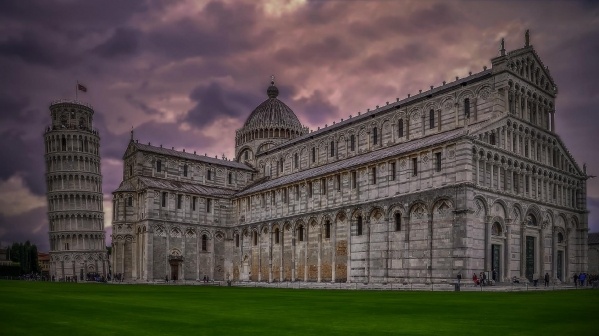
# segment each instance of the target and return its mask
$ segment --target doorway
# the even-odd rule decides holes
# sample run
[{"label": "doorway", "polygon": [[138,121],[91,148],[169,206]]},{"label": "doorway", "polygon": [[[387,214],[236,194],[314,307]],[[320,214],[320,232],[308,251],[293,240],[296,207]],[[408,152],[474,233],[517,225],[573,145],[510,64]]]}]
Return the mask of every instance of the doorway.
[{"label": "doorway", "polygon": [[525,263],[526,277],[529,281],[533,281],[535,270],[535,237],[530,236],[526,236]]},{"label": "doorway", "polygon": [[171,273],[170,277],[172,281],[174,281],[178,280],[179,270],[179,264],[180,263],[171,261],[170,265],[171,269]]},{"label": "doorway", "polygon": [[501,245],[497,244],[492,244],[491,256],[492,264],[492,280],[496,282],[501,278]]},{"label": "doorway", "polygon": [[564,281],[563,276],[563,265],[564,255],[564,251],[557,251],[557,260],[556,271],[557,279],[558,279],[563,282]]}]

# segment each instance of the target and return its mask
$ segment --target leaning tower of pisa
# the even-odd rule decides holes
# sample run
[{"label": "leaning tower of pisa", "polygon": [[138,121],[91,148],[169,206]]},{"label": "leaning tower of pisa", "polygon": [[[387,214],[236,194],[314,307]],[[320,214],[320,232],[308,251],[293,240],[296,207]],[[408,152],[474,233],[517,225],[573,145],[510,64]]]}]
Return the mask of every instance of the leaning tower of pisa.
[{"label": "leaning tower of pisa", "polygon": [[99,134],[92,126],[94,111],[90,105],[76,101],[61,100],[50,104],[51,126],[45,130],[45,153],[50,249],[50,275],[55,280],[84,280],[89,275],[107,276],[109,271],[105,242],[102,185],[99,150],[100,144]]}]

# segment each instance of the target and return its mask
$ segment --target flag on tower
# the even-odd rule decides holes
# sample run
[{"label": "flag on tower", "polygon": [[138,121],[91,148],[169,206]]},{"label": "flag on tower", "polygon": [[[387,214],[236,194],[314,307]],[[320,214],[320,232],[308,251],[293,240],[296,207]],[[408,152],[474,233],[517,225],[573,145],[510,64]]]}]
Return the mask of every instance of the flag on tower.
[{"label": "flag on tower", "polygon": [[83,85],[78,83],[77,85],[77,89],[83,92],[87,92],[87,88]]}]

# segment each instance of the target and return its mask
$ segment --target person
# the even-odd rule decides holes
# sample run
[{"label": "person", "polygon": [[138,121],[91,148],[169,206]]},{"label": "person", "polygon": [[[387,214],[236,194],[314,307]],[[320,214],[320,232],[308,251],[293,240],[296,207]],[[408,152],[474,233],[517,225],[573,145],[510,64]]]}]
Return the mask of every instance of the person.
[{"label": "person", "polygon": [[479,280],[476,274],[477,273],[473,273],[473,275],[472,279],[475,286],[478,286],[479,284]]},{"label": "person", "polygon": [[574,282],[576,288],[578,286],[578,282],[579,278],[577,273],[574,273],[574,274],[573,278]]},{"label": "person", "polygon": [[547,272],[544,277],[544,283],[545,287],[548,287],[549,283],[549,275]]},{"label": "person", "polygon": [[458,286],[460,286],[460,282],[462,277],[461,272],[458,272],[457,276],[457,280]]},{"label": "person", "polygon": [[165,282],[168,283],[169,281],[168,275],[169,274],[165,275]]},{"label": "person", "polygon": [[538,280],[538,276],[539,278],[538,273],[534,273],[533,276],[533,286],[536,287],[538,286],[538,281],[539,279]]},{"label": "person", "polygon": [[586,272],[585,274],[584,272],[579,275],[580,286],[583,287],[584,287],[584,285],[586,277]]},{"label": "person", "polygon": [[484,272],[480,272],[480,274],[479,278],[481,287],[484,285],[485,285],[486,280],[486,276]]}]

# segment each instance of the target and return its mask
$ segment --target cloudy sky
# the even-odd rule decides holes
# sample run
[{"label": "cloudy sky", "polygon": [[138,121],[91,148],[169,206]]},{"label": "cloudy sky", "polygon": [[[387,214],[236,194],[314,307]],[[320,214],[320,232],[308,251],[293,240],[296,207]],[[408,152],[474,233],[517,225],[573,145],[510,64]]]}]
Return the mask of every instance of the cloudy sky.
[{"label": "cloudy sky", "polygon": [[[293,109],[303,123],[313,129],[429,87],[479,71],[498,55],[500,37],[505,37],[508,51],[524,45],[524,30],[531,29],[531,42],[559,86],[556,116],[557,130],[579,164],[587,163],[589,174],[599,175],[598,134],[599,95],[596,84],[599,74],[599,6],[592,2],[563,1],[403,1],[383,0],[307,1],[303,0],[157,1],[131,0],[123,1],[17,0],[0,2],[0,244],[30,239],[43,250],[48,250],[44,170],[43,130],[50,123],[49,102],[62,98],[74,99],[76,81],[86,84],[89,91],[78,98],[95,106],[95,126],[100,130],[104,197],[105,217],[111,219],[111,192],[119,185],[122,168],[121,158],[133,127],[138,141],[215,155],[233,157],[235,131],[255,107],[266,98],[266,89],[273,73],[281,93],[279,97]],[[599,178],[589,180],[588,195],[591,231],[599,231]],[[112,232],[107,220],[107,236]]]}]

